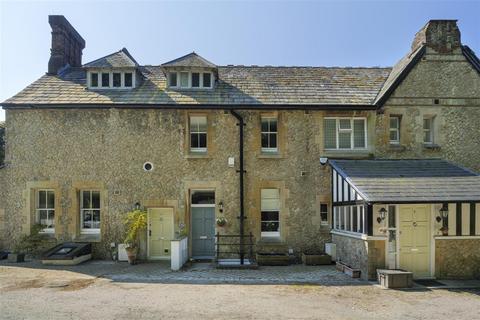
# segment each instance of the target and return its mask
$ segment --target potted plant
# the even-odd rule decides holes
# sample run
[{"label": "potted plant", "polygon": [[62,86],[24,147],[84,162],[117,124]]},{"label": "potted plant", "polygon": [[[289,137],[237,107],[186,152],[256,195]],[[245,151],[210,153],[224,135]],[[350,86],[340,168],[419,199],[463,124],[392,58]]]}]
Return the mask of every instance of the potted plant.
[{"label": "potted plant", "polygon": [[308,265],[327,265],[331,264],[331,257],[327,254],[318,250],[307,250],[302,253],[302,260],[303,264]]},{"label": "potted plant", "polygon": [[227,223],[227,222],[226,218],[222,216],[223,217],[220,217],[216,218],[216,223],[218,227],[224,227]]},{"label": "potted plant", "polygon": [[444,227],[440,228],[440,232],[441,231],[443,236],[448,236],[448,234],[449,230],[447,226],[442,226]]},{"label": "potted plant", "polygon": [[36,224],[32,227],[30,235],[22,235],[15,243],[13,248],[13,252],[8,254],[8,260],[11,262],[24,262],[26,253],[35,254],[41,248],[45,238],[40,232],[47,226],[44,225]]},{"label": "potted plant", "polygon": [[139,238],[140,232],[145,230],[147,226],[147,214],[144,210],[136,209],[127,213],[124,223],[126,229],[126,233],[124,241],[129,263],[133,265],[136,263],[139,245]]}]

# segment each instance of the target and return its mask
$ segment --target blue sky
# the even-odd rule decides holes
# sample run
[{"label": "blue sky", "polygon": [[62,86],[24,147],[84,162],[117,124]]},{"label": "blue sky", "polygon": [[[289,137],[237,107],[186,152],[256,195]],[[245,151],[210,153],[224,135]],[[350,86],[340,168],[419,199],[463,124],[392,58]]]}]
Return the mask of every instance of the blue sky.
[{"label": "blue sky", "polygon": [[[195,51],[216,64],[270,65],[351,66],[391,66],[408,51],[415,33],[430,19],[458,19],[463,43],[468,45],[478,54],[480,50],[480,1],[382,1],[364,2],[360,1],[310,2],[290,1],[246,2],[218,1],[172,2],[150,1],[57,1],[53,2],[0,0],[0,101],[4,100],[18,92],[46,72],[50,48],[50,29],[47,15],[52,14],[64,14],[87,42],[83,57],[84,63],[126,47],[139,63],[157,65],[190,52]],[[4,112],[0,110],[0,120],[4,120]]]}]

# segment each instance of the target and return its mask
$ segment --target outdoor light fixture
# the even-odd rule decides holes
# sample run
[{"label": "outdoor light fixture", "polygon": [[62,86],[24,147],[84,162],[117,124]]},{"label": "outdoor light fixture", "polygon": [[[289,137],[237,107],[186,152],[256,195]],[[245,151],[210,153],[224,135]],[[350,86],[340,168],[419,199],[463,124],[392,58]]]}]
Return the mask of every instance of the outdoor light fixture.
[{"label": "outdoor light fixture", "polygon": [[441,218],[445,220],[448,216],[448,206],[445,204],[443,204],[440,210],[439,210]]},{"label": "outdoor light fixture", "polygon": [[138,202],[136,202],[134,206],[135,206],[135,210],[140,210],[141,204]]},{"label": "outdoor light fixture", "polygon": [[380,223],[381,223],[381,221],[385,220],[387,212],[387,210],[386,209],[382,207],[379,211],[379,215],[381,215],[377,218],[377,222]]},{"label": "outdoor light fixture", "polygon": [[224,208],[223,203],[221,200],[218,205],[219,209],[219,212],[222,213],[223,213]]},{"label": "outdoor light fixture", "polygon": [[328,158],[326,157],[320,157],[320,161],[319,159],[321,165],[323,166],[323,165],[327,164],[328,160]]}]

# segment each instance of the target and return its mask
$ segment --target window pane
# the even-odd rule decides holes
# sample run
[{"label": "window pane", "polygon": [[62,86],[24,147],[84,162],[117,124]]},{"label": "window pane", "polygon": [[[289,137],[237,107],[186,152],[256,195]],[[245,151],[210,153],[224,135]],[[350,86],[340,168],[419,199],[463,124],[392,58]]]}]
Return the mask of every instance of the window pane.
[{"label": "window pane", "polygon": [[431,119],[424,119],[423,122],[423,126],[425,130],[429,130],[430,128],[431,123]]},{"label": "window pane", "polygon": [[175,72],[170,72],[169,75],[169,86],[172,87],[176,87],[177,85],[177,73]]},{"label": "window pane", "polygon": [[38,208],[46,208],[46,191],[39,191],[38,194]]},{"label": "window pane", "polygon": [[262,148],[267,148],[269,147],[268,138],[268,134],[266,133],[262,133],[261,136],[261,143]]},{"label": "window pane", "polygon": [[351,147],[351,132],[339,132],[338,137],[339,135],[339,148],[346,149],[350,149]]},{"label": "window pane", "polygon": [[192,87],[199,87],[200,85],[200,74],[198,73],[192,73]]},{"label": "window pane", "polygon": [[83,213],[83,226],[81,226],[85,229],[89,229],[92,228],[92,220],[93,212],[89,210],[84,210]]},{"label": "window pane", "polygon": [[261,225],[261,231],[264,232],[279,232],[279,222],[262,222]]},{"label": "window pane", "polygon": [[398,129],[398,117],[390,117],[390,128],[393,129]]},{"label": "window pane", "polygon": [[124,76],[124,86],[127,87],[132,87],[133,85],[132,79],[133,77],[132,73],[125,73]]},{"label": "window pane", "polygon": [[353,120],[354,124],[354,147],[357,148],[364,148],[366,147],[365,134],[365,121],[362,119],[355,119]]},{"label": "window pane", "polygon": [[264,211],[275,211],[279,210],[280,206],[279,197],[279,189],[262,189],[261,192],[261,210]]},{"label": "window pane", "polygon": [[339,119],[339,129],[351,129],[351,120],[349,119]]},{"label": "window pane", "polygon": [[320,213],[321,221],[324,222],[328,221],[328,208],[327,204],[320,204]]},{"label": "window pane", "polygon": [[425,131],[424,134],[424,142],[431,142],[431,138],[430,131]]},{"label": "window pane", "polygon": [[113,87],[121,87],[121,73],[113,73]]},{"label": "window pane", "polygon": [[397,131],[392,131],[394,130],[390,131],[390,141],[398,141],[398,138]]},{"label": "window pane", "polygon": [[269,122],[267,118],[262,118],[261,121],[261,131],[264,132],[268,132],[269,128]]},{"label": "window pane", "polygon": [[90,86],[93,87],[98,87],[98,73],[91,73],[91,82]]},{"label": "window pane", "polygon": [[269,131],[272,132],[277,132],[277,119],[270,119],[269,122]]},{"label": "window pane", "polygon": [[54,228],[54,223],[55,211],[53,210],[48,210],[48,217],[47,221],[45,225],[48,227],[46,228]]},{"label": "window pane", "polygon": [[205,133],[200,133],[199,136],[199,147],[202,148],[207,148],[207,134]]},{"label": "window pane", "polygon": [[358,214],[357,207],[355,206],[353,207],[352,208],[352,230],[353,232],[357,232],[358,224]]},{"label": "window pane", "polygon": [[346,221],[345,222],[345,230],[349,231],[351,226],[351,224],[350,207],[344,207],[345,217]]},{"label": "window pane", "polygon": [[102,73],[102,87],[109,87],[110,74],[108,73]]},{"label": "window pane", "polygon": [[82,206],[83,209],[87,209],[91,208],[90,199],[90,191],[83,191],[82,194],[83,197]]},{"label": "window pane", "polygon": [[359,207],[358,208],[360,217],[358,218],[360,218],[359,227],[359,232],[362,233],[364,232],[364,208],[365,207],[361,206]]},{"label": "window pane", "polygon": [[180,86],[183,87],[188,87],[188,76],[189,76],[188,72],[181,72],[180,75]]},{"label": "window pane", "polygon": [[191,149],[192,148],[199,148],[200,143],[199,142],[199,134],[195,133],[192,133],[190,137],[191,144],[190,142]]},{"label": "window pane", "polygon": [[279,219],[279,212],[277,211],[262,211],[261,213],[261,217],[262,221],[278,221]]},{"label": "window pane", "polygon": [[335,149],[336,147],[336,120],[334,119],[325,119],[324,122],[324,140],[325,148],[328,149]]},{"label": "window pane", "polygon": [[48,224],[48,211],[46,210],[39,210],[39,223],[42,225],[47,226]]},{"label": "window pane", "polygon": [[209,73],[203,73],[203,87],[211,87],[211,74]]},{"label": "window pane", "polygon": [[92,228],[100,229],[100,210],[94,210],[92,216]]},{"label": "window pane", "polygon": [[215,204],[215,193],[212,191],[194,191],[192,194],[192,204]]},{"label": "window pane", "polygon": [[47,207],[51,209],[55,207],[55,199],[54,192],[52,191],[48,191],[47,194]]},{"label": "window pane", "polygon": [[277,134],[275,133],[270,133],[269,136],[270,140],[269,138],[269,148],[277,148]]},{"label": "window pane", "polygon": [[205,116],[191,116],[190,119],[190,132],[206,132],[207,130],[207,117]]},{"label": "window pane", "polygon": [[92,194],[92,208],[100,208],[100,192],[98,191],[93,191]]}]

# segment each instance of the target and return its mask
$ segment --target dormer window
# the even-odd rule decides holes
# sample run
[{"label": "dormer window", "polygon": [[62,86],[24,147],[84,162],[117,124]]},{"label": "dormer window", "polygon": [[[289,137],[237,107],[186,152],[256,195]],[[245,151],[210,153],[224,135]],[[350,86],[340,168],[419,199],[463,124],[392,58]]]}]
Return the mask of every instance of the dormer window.
[{"label": "dormer window", "polygon": [[170,88],[193,89],[208,89],[212,88],[212,72],[189,72],[183,71],[177,72],[173,71],[168,73],[168,85]]},{"label": "dormer window", "polygon": [[101,80],[102,87],[110,87],[110,73],[102,73],[102,82]]},{"label": "dormer window", "polygon": [[98,73],[90,73],[90,87],[96,88],[97,86],[98,88]]},{"label": "dormer window", "polygon": [[135,87],[135,79],[133,71],[88,71],[87,77],[88,81],[88,87],[92,89],[129,89]]}]

